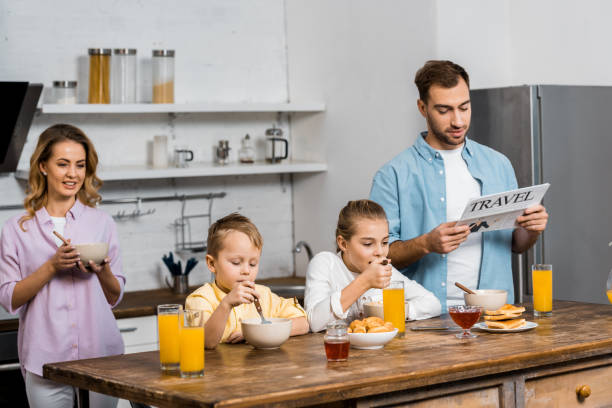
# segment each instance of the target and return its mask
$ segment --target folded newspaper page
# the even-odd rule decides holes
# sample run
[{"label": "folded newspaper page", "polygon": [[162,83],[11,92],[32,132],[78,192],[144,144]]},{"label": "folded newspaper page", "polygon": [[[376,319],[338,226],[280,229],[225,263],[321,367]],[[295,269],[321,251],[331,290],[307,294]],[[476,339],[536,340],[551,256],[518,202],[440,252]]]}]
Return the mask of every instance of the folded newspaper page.
[{"label": "folded newspaper page", "polygon": [[529,207],[540,204],[550,184],[546,183],[544,184],[527,187],[472,199],[468,202],[460,219],[457,223],[457,226],[464,225],[469,225],[471,233],[505,229],[517,227],[516,218],[521,215]]}]

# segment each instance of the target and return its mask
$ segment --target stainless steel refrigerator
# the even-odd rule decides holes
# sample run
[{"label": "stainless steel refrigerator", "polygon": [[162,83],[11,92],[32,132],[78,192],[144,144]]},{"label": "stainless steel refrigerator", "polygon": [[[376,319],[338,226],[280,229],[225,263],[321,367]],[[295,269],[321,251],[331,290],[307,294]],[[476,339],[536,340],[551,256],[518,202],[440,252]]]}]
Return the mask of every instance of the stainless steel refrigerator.
[{"label": "stainless steel refrigerator", "polygon": [[514,87],[471,90],[472,120],[469,137],[505,154],[513,164],[520,187],[547,182],[551,184],[543,202],[550,216],[547,229],[532,250],[520,256],[514,256],[513,266],[516,300],[528,300],[531,293],[531,265],[535,262],[553,264],[553,295],[555,299],[602,303],[607,303],[605,282],[612,267],[612,249],[607,245],[612,239],[612,87],[580,86],[530,85]]}]

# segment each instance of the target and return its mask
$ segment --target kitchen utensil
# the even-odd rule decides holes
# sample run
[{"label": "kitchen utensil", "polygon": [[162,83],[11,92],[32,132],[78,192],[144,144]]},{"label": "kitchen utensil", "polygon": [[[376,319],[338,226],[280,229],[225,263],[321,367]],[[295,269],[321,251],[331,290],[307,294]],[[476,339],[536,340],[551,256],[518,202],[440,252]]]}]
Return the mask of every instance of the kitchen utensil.
[{"label": "kitchen utensil", "polygon": [[329,362],[344,361],[348,359],[350,344],[348,335],[346,322],[339,320],[331,321],[327,326],[324,338],[324,343],[326,355]]},{"label": "kitchen utensil", "polygon": [[192,257],[187,261],[184,272],[183,273],[184,275],[188,275],[193,268],[198,264],[198,261],[194,258]]},{"label": "kitchen utensil", "polygon": [[180,168],[184,168],[188,166],[188,162],[193,161],[194,157],[194,152],[186,147],[182,146],[178,147],[174,150],[174,163],[175,167]]},{"label": "kitchen utensil", "polygon": [[249,134],[245,134],[247,135],[241,140],[241,147],[239,150],[239,159],[240,163],[246,163],[244,164],[254,163],[255,157],[255,151],[252,145],[252,142]]},{"label": "kitchen utensil", "polygon": [[104,242],[96,243],[75,244],[74,246],[79,254],[81,261],[85,267],[89,267],[90,260],[96,264],[103,265],[104,261],[108,254],[109,244]]},{"label": "kitchen utensil", "polygon": [[229,141],[227,140],[220,140],[216,149],[216,159],[218,164],[220,164],[225,165],[229,163],[229,152],[231,149],[229,146]]},{"label": "kitchen utensil", "polygon": [[458,282],[455,282],[455,285],[464,291],[470,294],[475,294],[475,292]]},{"label": "kitchen utensil", "polygon": [[262,308],[260,304],[259,299],[256,297],[255,296],[254,303],[256,308],[261,318],[261,323],[264,324],[271,324],[271,321],[268,320],[264,317]]},{"label": "kitchen utensil", "polygon": [[174,103],[174,89],[175,75],[174,64],[175,50],[163,50],[159,49],[152,51],[152,71],[153,93],[153,103]]},{"label": "kitchen utensil", "polygon": [[282,160],[288,158],[288,141],[284,138],[282,129],[278,128],[274,125],[273,128],[268,129],[265,131],[266,137],[266,161],[269,163],[278,163]]},{"label": "kitchen utensil", "polygon": [[450,306],[448,309],[449,314],[454,322],[463,329],[463,332],[455,335],[458,339],[471,339],[478,336],[470,332],[470,328],[478,321],[482,313],[482,308],[478,306],[469,306],[459,305],[457,306]]},{"label": "kitchen utensil", "polygon": [[450,327],[446,326],[415,326],[411,327],[411,330],[416,331],[441,331],[450,329]]},{"label": "kitchen utensil", "polygon": [[254,318],[252,319],[243,319],[241,322],[241,327],[245,340],[255,348],[266,349],[273,349],[277,348],[289,338],[292,325],[291,319],[281,318],[270,318],[271,324],[261,324],[260,319]]},{"label": "kitchen utensil", "polygon": [[497,310],[507,303],[507,290],[483,289],[478,289],[472,292],[475,294],[464,293],[465,304],[469,306],[481,306],[485,310]]},{"label": "kitchen utensil", "polygon": [[168,168],[168,152],[167,141],[168,139],[166,135],[155,135],[153,143],[153,152],[152,163],[154,168]]},{"label": "kitchen utensil", "polygon": [[53,234],[56,236],[67,246],[71,245],[70,244],[63,236],[56,231],[54,229]]},{"label": "kitchen utensil", "polygon": [[162,259],[165,265],[166,265],[170,272],[173,276],[180,275],[182,274],[181,266],[180,265],[180,261],[177,263],[174,262],[174,256],[172,252],[169,252],[168,256],[164,255],[163,254]]},{"label": "kitchen utensil", "polygon": [[351,347],[358,349],[378,349],[382,348],[385,344],[392,340],[399,333],[397,328],[392,331],[388,332],[372,333],[350,333],[348,334]]}]

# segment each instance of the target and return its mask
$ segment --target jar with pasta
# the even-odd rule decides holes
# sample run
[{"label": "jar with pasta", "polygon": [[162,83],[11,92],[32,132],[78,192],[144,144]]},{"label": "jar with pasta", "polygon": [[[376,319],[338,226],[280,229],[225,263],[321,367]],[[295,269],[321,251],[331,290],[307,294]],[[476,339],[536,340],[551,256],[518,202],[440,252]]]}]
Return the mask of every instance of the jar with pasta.
[{"label": "jar with pasta", "polygon": [[175,50],[153,50],[152,66],[153,76],[152,80],[153,84],[153,103],[174,103],[174,62]]},{"label": "jar with pasta", "polygon": [[89,89],[88,102],[92,104],[110,104],[110,85],[109,81],[110,75],[110,67],[111,49],[93,48],[88,49],[89,57]]}]

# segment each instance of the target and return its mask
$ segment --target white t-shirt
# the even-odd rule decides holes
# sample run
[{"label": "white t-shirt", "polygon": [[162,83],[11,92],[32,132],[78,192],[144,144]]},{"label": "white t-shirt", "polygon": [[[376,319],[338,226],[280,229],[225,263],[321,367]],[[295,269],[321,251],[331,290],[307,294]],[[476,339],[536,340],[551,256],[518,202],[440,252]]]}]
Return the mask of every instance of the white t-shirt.
[{"label": "white t-shirt", "polygon": [[[304,304],[311,330],[315,332],[323,330],[329,322],[339,319],[349,321],[362,318],[363,304],[372,301],[382,301],[382,289],[369,289],[353,304],[344,312],[340,303],[341,291],[353,281],[359,274],[352,272],[348,269],[339,255],[331,252],[320,252],[310,261],[307,272]],[[415,320],[430,318],[440,315],[441,307],[439,300],[430,292],[414,281],[410,280],[392,267],[392,280],[400,280],[404,282],[405,298],[408,302],[409,308],[408,319]]]},{"label": "white t-shirt", "polygon": [[[58,232],[59,234],[63,236],[66,223],[66,218],[64,217],[54,217],[52,216],[50,217],[53,222],[54,226],[54,230]],[[55,234],[51,234],[54,240],[58,247],[60,247],[63,243]]]},{"label": "white t-shirt", "polygon": [[[446,254],[447,260],[447,306],[464,304],[463,291],[455,286],[454,282],[459,282],[472,289],[477,288],[478,284],[482,252],[482,233],[471,233],[466,241],[455,250]],[[469,199],[481,196],[481,188],[479,183],[470,173],[466,163],[461,154],[464,146],[453,150],[438,150],[444,160],[445,169],[447,221],[454,221],[459,219]]]}]

